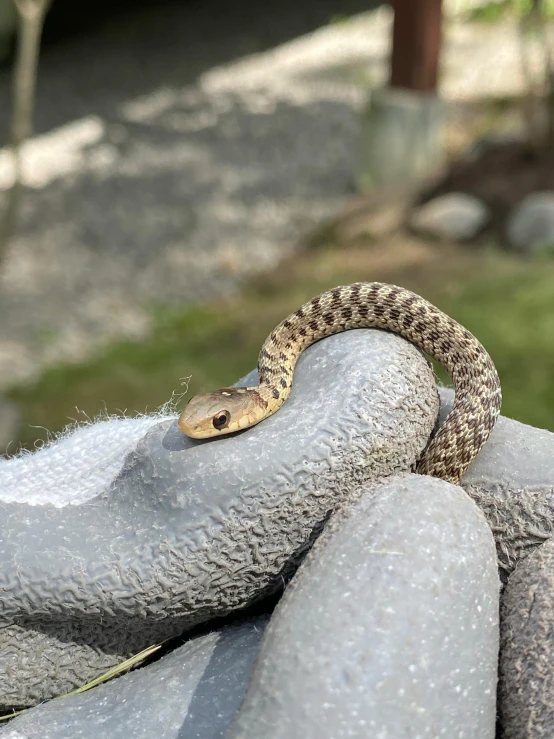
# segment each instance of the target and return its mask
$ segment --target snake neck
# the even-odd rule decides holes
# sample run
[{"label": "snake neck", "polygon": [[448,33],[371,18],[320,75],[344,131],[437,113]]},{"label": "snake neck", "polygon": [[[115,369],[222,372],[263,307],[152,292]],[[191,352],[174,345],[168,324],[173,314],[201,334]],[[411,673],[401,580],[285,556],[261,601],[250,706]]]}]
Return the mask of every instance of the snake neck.
[{"label": "snake neck", "polygon": [[265,407],[264,419],[277,411],[289,397],[291,391],[293,371],[290,372],[290,383],[287,379],[287,387],[279,380],[275,382],[261,380],[259,385],[253,388],[260,398],[262,403]]}]

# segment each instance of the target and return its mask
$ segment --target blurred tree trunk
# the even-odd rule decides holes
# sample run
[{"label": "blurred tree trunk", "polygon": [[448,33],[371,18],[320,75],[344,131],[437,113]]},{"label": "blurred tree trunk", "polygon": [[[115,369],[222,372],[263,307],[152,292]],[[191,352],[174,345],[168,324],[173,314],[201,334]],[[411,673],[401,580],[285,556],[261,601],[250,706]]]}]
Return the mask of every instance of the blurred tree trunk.
[{"label": "blurred tree trunk", "polygon": [[22,146],[32,133],[33,113],[40,41],[45,18],[51,0],[14,0],[19,19],[18,41],[14,71],[12,101],[12,115],[9,146],[12,156],[14,180],[8,195],[7,205],[0,222],[0,264],[4,255],[10,238],[15,228],[23,187]]},{"label": "blurred tree trunk", "polygon": [[442,12],[442,0],[393,0],[394,17],[393,28],[393,47],[392,51],[390,85],[419,92],[436,92],[437,85],[441,38]]},{"label": "blurred tree trunk", "polygon": [[[554,52],[549,34],[549,30],[543,0],[532,0],[529,11],[522,18],[520,25],[521,63],[526,86],[526,94],[523,106],[523,110],[528,139],[532,147],[538,151],[544,148],[554,148]],[[532,45],[533,39],[537,39],[539,43],[541,59],[538,65],[539,71],[535,71],[532,59]]]},{"label": "blurred tree trunk", "polygon": [[548,28],[545,23],[543,27],[543,41],[545,49],[546,65],[546,83],[547,87],[546,94],[546,111],[547,119],[546,144],[549,148],[554,149],[554,41],[548,36]]}]

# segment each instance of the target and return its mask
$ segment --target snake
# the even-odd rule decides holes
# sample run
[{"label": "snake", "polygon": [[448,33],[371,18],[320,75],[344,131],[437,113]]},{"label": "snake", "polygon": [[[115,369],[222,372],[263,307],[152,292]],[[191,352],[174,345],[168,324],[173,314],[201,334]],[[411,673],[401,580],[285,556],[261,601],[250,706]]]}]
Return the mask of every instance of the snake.
[{"label": "snake", "polygon": [[310,300],[276,326],[266,339],[259,354],[258,367],[259,384],[251,387],[229,387],[213,392],[194,396],[184,408],[178,420],[179,429],[190,438],[204,439],[244,430],[268,418],[280,408],[291,393],[295,366],[301,353],[314,342],[334,334],[351,329],[376,328],[392,332],[406,339],[443,366],[451,377],[455,392],[454,403],[442,425],[434,431],[415,467],[415,472],[432,476],[457,484],[490,435],[499,414],[502,400],[500,381],[493,361],[484,347],[471,332],[421,296],[402,287],[378,282],[359,282],[326,291]]}]

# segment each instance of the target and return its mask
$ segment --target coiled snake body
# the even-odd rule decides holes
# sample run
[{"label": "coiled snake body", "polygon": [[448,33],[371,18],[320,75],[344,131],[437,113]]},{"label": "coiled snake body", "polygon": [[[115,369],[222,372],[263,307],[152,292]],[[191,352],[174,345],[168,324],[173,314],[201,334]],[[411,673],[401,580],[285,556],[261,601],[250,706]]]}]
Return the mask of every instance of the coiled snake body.
[{"label": "coiled snake body", "polygon": [[356,283],[351,285],[338,287],[315,297],[281,322],[266,339],[259,356],[259,386],[244,388],[227,388],[205,395],[195,396],[183,410],[178,423],[184,433],[194,438],[204,438],[236,431],[254,425],[277,411],[290,394],[295,365],[302,351],[317,340],[345,330],[370,327],[388,330],[405,338],[440,362],[452,377],[455,393],[453,408],[426,448],[415,471],[457,483],[490,434],[500,411],[501,393],[499,378],[492,360],[480,342],[466,329],[423,298],[401,287],[380,283]]}]

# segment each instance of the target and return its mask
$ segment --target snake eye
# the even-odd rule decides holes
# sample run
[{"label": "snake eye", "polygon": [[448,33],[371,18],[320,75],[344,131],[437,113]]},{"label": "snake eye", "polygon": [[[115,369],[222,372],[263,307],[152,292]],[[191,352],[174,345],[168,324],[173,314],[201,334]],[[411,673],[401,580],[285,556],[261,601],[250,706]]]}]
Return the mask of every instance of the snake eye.
[{"label": "snake eye", "polygon": [[223,410],[214,417],[212,422],[215,429],[221,430],[227,427],[229,423],[231,416],[228,410]]}]

